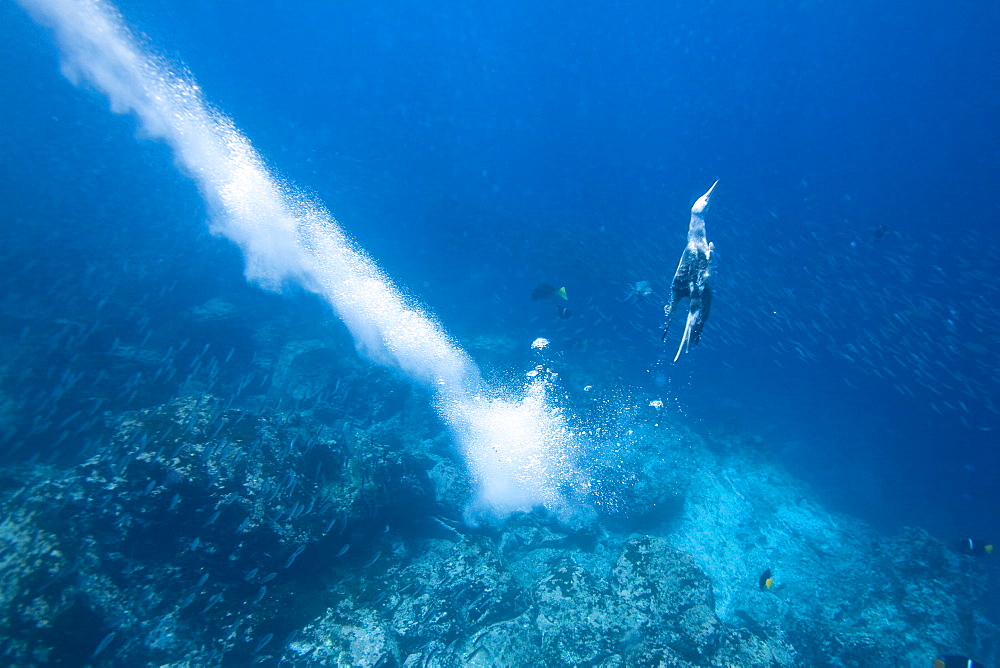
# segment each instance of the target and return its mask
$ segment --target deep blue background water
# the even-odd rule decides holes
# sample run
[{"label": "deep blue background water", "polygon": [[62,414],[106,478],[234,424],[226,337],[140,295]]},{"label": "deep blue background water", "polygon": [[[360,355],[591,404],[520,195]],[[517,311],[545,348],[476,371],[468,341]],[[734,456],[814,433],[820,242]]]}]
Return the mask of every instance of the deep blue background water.
[{"label": "deep blue background water", "polygon": [[[1000,175],[998,14],[996,3],[705,3],[506,3],[496,6],[431,3],[303,3],[126,2],[122,11],[165,56],[187,65],[212,101],[234,118],[278,172],[318,196],[383,267],[461,339],[506,335],[523,348],[537,335],[550,335],[571,389],[591,383],[632,388],[639,397],[672,399],[711,438],[758,433],[766,450],[820,490],[833,505],[883,525],[921,524],[943,537],[1000,535],[1000,459],[995,455],[1000,421],[988,402],[1000,394],[1000,292],[996,186]],[[123,267],[139,297],[163,280],[179,280],[191,304],[244,288],[237,255],[204,232],[204,213],[193,186],[174,171],[166,148],[134,139],[134,122],[109,115],[100,96],[78,92],[59,77],[50,37],[8,5],[0,23],[2,196],[10,272],[22,272],[24,294],[81,310],[97,298],[74,299],[88,266]],[[720,178],[708,217],[708,235],[717,244],[716,303],[701,348],[670,366],[677,328],[665,348],[658,343],[662,300],[622,303],[630,282],[649,279],[662,296],[680,254],[691,202]],[[564,321],[529,295],[542,281],[567,288],[572,316]],[[486,365],[528,363],[524,358],[479,356]]]}]

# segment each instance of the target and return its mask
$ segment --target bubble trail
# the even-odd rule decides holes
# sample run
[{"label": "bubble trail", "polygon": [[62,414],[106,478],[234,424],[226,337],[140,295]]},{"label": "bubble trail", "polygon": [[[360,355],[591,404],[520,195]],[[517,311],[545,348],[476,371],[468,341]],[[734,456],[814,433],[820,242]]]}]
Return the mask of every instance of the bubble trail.
[{"label": "bubble trail", "polygon": [[574,443],[563,414],[546,400],[547,381],[540,379],[514,390],[485,387],[475,364],[430,315],[406,299],[371,258],[351,241],[324,207],[273,174],[255,148],[228,117],[212,107],[187,71],[155,55],[131,30],[115,6],[100,0],[18,0],[35,21],[52,29],[60,49],[63,75],[77,86],[90,85],[106,95],[114,112],[136,116],[143,134],[171,146],[179,169],[196,182],[210,213],[210,231],[237,244],[243,253],[247,280],[274,291],[294,282],[324,298],[350,330],[360,351],[377,363],[395,367],[435,392],[437,409],[450,428],[479,490],[468,511],[469,518],[496,517],[541,505],[558,512],[573,513],[566,491],[587,486],[572,462]]}]

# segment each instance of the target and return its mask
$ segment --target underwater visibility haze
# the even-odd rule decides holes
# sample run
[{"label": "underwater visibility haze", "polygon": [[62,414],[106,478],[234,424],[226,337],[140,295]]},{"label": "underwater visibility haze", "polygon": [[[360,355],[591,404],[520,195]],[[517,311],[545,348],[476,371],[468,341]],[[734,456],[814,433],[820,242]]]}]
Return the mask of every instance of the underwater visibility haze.
[{"label": "underwater visibility haze", "polygon": [[996,540],[1000,537],[1000,260],[997,6],[917,3],[630,3],[259,3],[21,0],[0,7],[4,90],[0,113],[3,289],[0,294],[0,654],[9,665],[706,665],[996,665],[998,657]]}]

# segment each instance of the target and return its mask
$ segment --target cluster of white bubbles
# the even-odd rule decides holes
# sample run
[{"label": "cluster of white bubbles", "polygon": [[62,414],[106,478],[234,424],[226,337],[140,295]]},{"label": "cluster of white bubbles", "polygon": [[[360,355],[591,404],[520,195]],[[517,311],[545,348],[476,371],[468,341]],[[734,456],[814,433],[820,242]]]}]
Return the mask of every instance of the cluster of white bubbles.
[{"label": "cluster of white bubbles", "polygon": [[469,513],[470,519],[503,517],[512,512],[542,506],[568,517],[574,513],[573,491],[587,486],[573,462],[574,443],[563,414],[547,400],[551,377],[536,377],[511,392],[485,386],[474,363],[427,313],[405,298],[363,250],[352,244],[329,211],[274,176],[249,141],[227,117],[210,107],[190,76],[151,54],[132,33],[116,9],[102,0],[18,0],[36,21],[52,28],[62,54],[63,74],[77,85],[90,84],[108,97],[113,112],[134,114],[146,135],[170,145],[180,169],[196,182],[210,210],[212,232],[236,243],[244,253],[247,279],[272,290],[294,282],[322,297],[346,324],[362,352],[379,363],[395,367],[435,392],[437,407],[451,429],[478,489]]}]

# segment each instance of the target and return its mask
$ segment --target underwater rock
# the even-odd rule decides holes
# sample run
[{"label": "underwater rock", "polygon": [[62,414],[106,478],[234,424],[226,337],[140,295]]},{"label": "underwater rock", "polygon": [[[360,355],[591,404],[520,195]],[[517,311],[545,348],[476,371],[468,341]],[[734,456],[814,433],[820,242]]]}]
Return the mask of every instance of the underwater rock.
[{"label": "underwater rock", "polygon": [[462,643],[460,651],[456,651],[449,655],[445,650],[439,655],[431,655],[439,665],[460,667],[469,666],[523,666],[527,668],[542,668],[546,665],[539,656],[538,648],[541,644],[541,634],[531,620],[532,616],[529,611],[515,618],[491,624]]},{"label": "underwater rock", "polygon": [[[77,461],[58,467],[35,461],[0,468],[0,656],[10,665],[220,665],[495,666],[674,666],[921,665],[934,653],[963,652],[989,663],[998,640],[996,628],[975,613],[983,595],[984,561],[955,553],[919,529],[886,539],[861,523],[829,512],[784,471],[742,446],[713,448],[662,410],[651,423],[640,410],[625,416],[608,443],[611,463],[593,490],[596,510],[564,521],[544,511],[516,513],[502,523],[471,528],[460,520],[473,490],[452,443],[425,397],[389,372],[359,363],[348,340],[273,323],[255,332],[255,359],[217,355],[207,342],[184,344],[184,356],[118,342],[99,359],[115,363],[102,383],[78,382],[80,370],[63,371],[58,394],[103,407],[79,414],[16,418],[40,440],[57,439],[61,423],[87,422],[86,438],[66,436],[79,450]],[[130,393],[130,401],[113,407],[86,398],[109,388]],[[146,390],[174,373],[167,400]],[[761,590],[758,578],[771,568],[774,588]]]},{"label": "underwater rock", "polygon": [[[921,665],[940,652],[955,651],[987,657],[1000,639],[995,626],[971,612],[980,607],[987,577],[981,564],[956,554],[922,531],[909,529],[894,539],[883,538],[863,522],[825,510],[807,487],[778,466],[743,448],[723,448],[723,454],[702,453],[706,464],[697,468],[684,504],[682,519],[671,527],[670,543],[690,555],[712,580],[718,614],[729,626],[782,635],[804,665],[873,665],[884,664]],[[762,591],[757,579],[766,568],[773,571],[774,587]]]},{"label": "underwater rock", "polygon": [[365,397],[369,392],[358,392],[357,384],[364,380],[365,375],[355,355],[345,355],[343,350],[331,347],[327,341],[314,339],[309,341],[295,340],[286,342],[270,366],[272,370],[272,387],[283,394],[301,401],[311,399],[315,404],[322,392],[322,404],[346,404],[351,393]]},{"label": "underwater rock", "polygon": [[429,541],[427,550],[399,571],[399,582],[404,583],[413,591],[405,591],[401,585],[397,591],[400,601],[391,616],[392,627],[399,638],[402,649],[411,653],[434,638],[449,642],[468,636],[470,630],[519,616],[528,608],[529,600],[512,575],[492,541],[480,536],[464,536],[460,542],[441,540]]},{"label": "underwater rock", "polygon": [[729,665],[752,666],[794,665],[794,650],[778,637],[759,637],[753,633],[731,629],[715,615],[712,583],[691,557],[673,548],[666,539],[644,536],[630,539],[611,573],[613,599],[619,603],[616,618],[620,620],[627,647],[625,658],[628,665],[638,665],[656,656],[670,656],[693,665]]},{"label": "underwater rock", "polygon": [[711,582],[689,556],[674,549],[666,539],[649,536],[631,538],[625,545],[611,575],[611,579],[614,595],[623,603],[623,611],[628,615],[621,621],[631,633],[649,634],[653,637],[662,630],[661,621],[675,618],[683,611],[697,605],[714,607]]},{"label": "underwater rock", "polygon": [[348,599],[344,605],[328,610],[324,616],[303,629],[300,638],[290,643],[286,656],[295,663],[302,665],[370,666],[398,664],[399,650],[390,632],[376,611],[368,608],[352,609]]},{"label": "underwater rock", "polygon": [[13,645],[24,648],[24,655],[39,663],[54,657],[51,648],[30,642],[30,634],[55,632],[62,627],[63,613],[72,606],[72,600],[54,591],[47,595],[42,592],[66,576],[73,567],[60,548],[59,538],[41,527],[32,504],[19,504],[18,508],[4,504],[4,518],[0,525],[0,629],[4,630],[7,648]]},{"label": "underwater rock", "polygon": [[430,455],[430,459],[433,463],[427,473],[429,479],[433,485],[435,501],[439,507],[445,510],[449,509],[457,515],[457,511],[465,506],[473,492],[473,487],[461,464],[456,460],[454,456]]},{"label": "underwater rock", "polygon": [[[967,653],[983,657],[985,646],[1000,647],[1000,629],[982,619],[976,619],[976,612],[987,596],[987,576],[984,566],[967,556],[956,553],[921,529],[909,528],[885,542],[880,551],[882,555],[880,585],[875,593],[894,603],[893,612],[905,633],[901,639],[914,655],[924,651],[928,646],[937,646],[939,654],[963,647]],[[865,615],[872,627],[878,625],[878,620]],[[860,602],[875,602],[865,595]],[[926,640],[933,639],[933,645]]]},{"label": "underwater rock", "polygon": [[621,480],[621,473],[609,475],[613,487],[603,495],[613,501],[603,510],[607,521],[618,531],[658,531],[683,514],[685,500],[698,471],[712,464],[704,447],[698,447],[700,440],[691,430],[663,416],[659,427],[639,423],[630,425],[628,448],[618,453],[612,462],[618,471],[626,472],[627,477]]},{"label": "underwater rock", "polygon": [[612,599],[598,585],[588,571],[577,564],[568,554],[558,560],[536,586],[534,594],[537,610],[534,622],[541,636],[541,649],[550,665],[591,665],[616,653],[621,622],[616,616],[617,609]]}]

